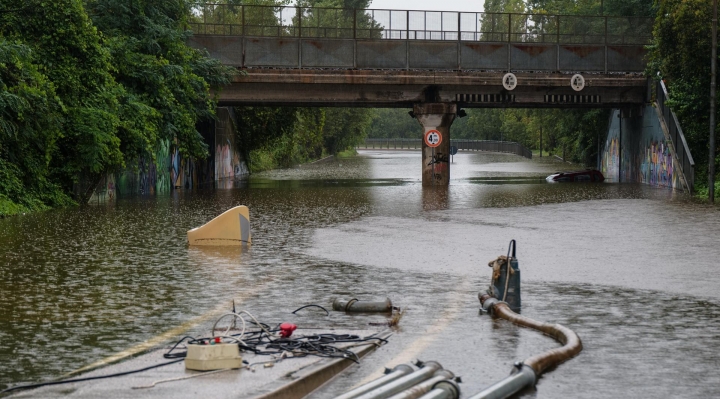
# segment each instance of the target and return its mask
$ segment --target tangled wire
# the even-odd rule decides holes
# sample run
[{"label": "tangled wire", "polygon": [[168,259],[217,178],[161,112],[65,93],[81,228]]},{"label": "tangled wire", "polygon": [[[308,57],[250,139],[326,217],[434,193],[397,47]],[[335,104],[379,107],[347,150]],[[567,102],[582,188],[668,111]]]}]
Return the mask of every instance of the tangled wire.
[{"label": "tangled wire", "polygon": [[[358,363],[359,359],[356,353],[350,350],[350,348],[371,343],[378,345],[386,343],[385,339],[371,336],[363,338],[357,335],[347,334],[333,334],[329,333],[295,337],[278,337],[277,334],[280,330],[279,326],[272,328],[266,324],[259,322],[256,318],[246,311],[229,313],[220,317],[213,327],[213,337],[195,338],[187,336],[178,341],[163,357],[170,359],[184,358],[188,352],[175,352],[185,340],[189,344],[211,344],[217,342],[230,342],[237,343],[241,351],[251,352],[258,355],[269,355],[279,359],[291,357],[299,357],[314,356],[332,358],[346,358]],[[228,316],[234,317],[232,325],[226,328],[220,336],[216,337],[215,333],[218,322]],[[255,330],[248,330],[246,322],[242,317],[241,313],[245,313],[251,317],[250,323],[259,328]],[[229,334],[235,325],[237,318],[243,323],[239,333]],[[340,348],[340,344],[348,344]]]}]

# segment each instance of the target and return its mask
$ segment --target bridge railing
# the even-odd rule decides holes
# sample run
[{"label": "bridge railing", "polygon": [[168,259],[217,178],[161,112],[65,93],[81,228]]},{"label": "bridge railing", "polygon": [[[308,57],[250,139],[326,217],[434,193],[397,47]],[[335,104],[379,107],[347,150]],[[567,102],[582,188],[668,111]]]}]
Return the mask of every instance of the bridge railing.
[{"label": "bridge railing", "polygon": [[676,155],[686,181],[688,185],[688,189],[692,193],[694,189],[694,168],[695,164],[691,154],[685,137],[679,122],[675,114],[666,104],[669,97],[666,86],[662,80],[657,80],[655,91],[657,105],[667,128],[669,135],[675,149]]},{"label": "bridge railing", "polygon": [[[532,160],[532,152],[521,144],[514,142],[486,140],[454,139],[450,141],[450,146],[456,146],[458,150],[467,151],[481,151],[507,153],[515,154]],[[422,149],[422,139],[402,138],[366,138],[364,142],[357,146],[358,149]]]},{"label": "bridge railing", "polygon": [[587,72],[642,72],[645,68],[646,44],[650,43],[653,19],[632,17],[545,15],[436,11],[376,10],[282,6],[255,6],[207,3],[196,9],[190,28],[195,34],[189,40],[190,45],[207,50],[226,64],[241,67],[392,69],[489,70]]},{"label": "bridge railing", "polygon": [[443,11],[355,9],[312,7],[243,5],[218,3],[205,3],[195,8],[195,18],[189,24],[195,34],[210,35],[235,35],[269,37],[287,37],[357,39],[381,39],[451,41],[472,41],[528,43],[591,44],[651,44],[653,18],[639,17],[558,15]]}]

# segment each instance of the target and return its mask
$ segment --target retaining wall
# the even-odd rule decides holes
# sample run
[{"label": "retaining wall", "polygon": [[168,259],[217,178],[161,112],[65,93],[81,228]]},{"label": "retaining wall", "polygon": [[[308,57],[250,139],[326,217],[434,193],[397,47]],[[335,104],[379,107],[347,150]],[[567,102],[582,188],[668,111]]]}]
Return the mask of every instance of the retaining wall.
[{"label": "retaining wall", "polygon": [[[637,182],[660,187],[667,187],[678,190],[684,190],[680,180],[681,171],[673,155],[672,144],[663,131],[656,111],[653,106],[647,105],[641,111],[630,115],[624,114],[622,119],[619,118],[620,110],[613,110],[599,168],[608,181]],[[620,131],[622,127],[622,138],[620,138]]]},{"label": "retaining wall", "polygon": [[235,138],[236,119],[232,107],[219,107],[217,111],[217,120],[198,124],[198,130],[208,145],[209,157],[203,161],[182,156],[175,145],[166,140],[161,141],[155,150],[155,161],[149,156],[142,157],[133,165],[118,173],[106,175],[98,186],[89,203],[102,203],[115,200],[118,195],[147,195],[166,194],[173,190],[190,189],[206,186],[220,188],[233,188],[237,179],[246,177],[249,173],[244,157],[237,149]]}]

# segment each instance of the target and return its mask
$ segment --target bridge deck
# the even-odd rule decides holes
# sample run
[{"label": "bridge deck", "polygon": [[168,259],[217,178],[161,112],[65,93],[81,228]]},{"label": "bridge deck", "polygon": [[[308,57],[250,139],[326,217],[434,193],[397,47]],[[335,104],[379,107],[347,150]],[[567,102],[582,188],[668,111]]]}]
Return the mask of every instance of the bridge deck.
[{"label": "bridge deck", "polygon": [[[646,67],[645,58],[652,28],[652,18],[596,16],[393,10],[370,10],[284,6],[272,7],[208,3],[198,9],[198,19],[190,25],[195,35],[188,40],[191,46],[208,51],[211,56],[249,72],[219,94],[222,104],[396,107],[408,107],[417,102],[453,102],[465,107],[615,107],[646,102],[647,81],[639,75]],[[517,74],[517,87],[509,92],[501,84],[502,77],[507,71]],[[581,73],[587,82],[581,91],[571,90],[570,75]]]},{"label": "bridge deck", "polygon": [[647,79],[639,74],[597,74],[585,75],[585,88],[580,92],[574,91],[570,85],[571,75],[560,73],[516,73],[518,81],[517,86],[513,91],[508,91],[501,85],[504,72],[362,70],[289,69],[246,68],[247,75],[236,77],[234,83],[220,91],[220,103],[226,105],[293,105],[318,106],[406,107],[423,102],[452,102],[468,108],[503,107],[546,107],[581,108],[616,107],[646,103]]}]

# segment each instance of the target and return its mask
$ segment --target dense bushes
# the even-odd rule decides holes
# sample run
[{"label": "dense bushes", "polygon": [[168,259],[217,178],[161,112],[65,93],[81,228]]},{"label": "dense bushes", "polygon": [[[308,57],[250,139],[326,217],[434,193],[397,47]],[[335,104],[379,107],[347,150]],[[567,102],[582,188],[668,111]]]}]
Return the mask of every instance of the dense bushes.
[{"label": "dense bushes", "polygon": [[191,2],[182,0],[136,0],[129,2],[118,0],[26,0],[19,9],[16,1],[0,0],[0,96],[0,216],[71,203],[70,196],[80,203],[86,202],[102,176],[124,166],[141,155],[151,156],[159,140],[171,140],[185,156],[204,157],[208,151],[195,127],[198,121],[212,117],[215,108],[209,89],[228,82],[233,72],[185,45],[187,32],[184,28],[191,15]]}]

